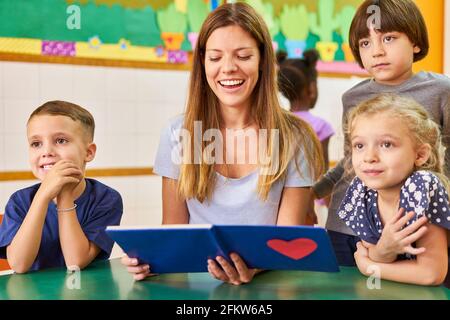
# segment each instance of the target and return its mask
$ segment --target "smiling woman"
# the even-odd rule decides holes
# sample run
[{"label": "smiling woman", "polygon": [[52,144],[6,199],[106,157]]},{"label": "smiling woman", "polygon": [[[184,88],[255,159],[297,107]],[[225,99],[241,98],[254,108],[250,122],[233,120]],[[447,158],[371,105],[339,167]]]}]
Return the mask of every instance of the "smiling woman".
[{"label": "smiling woman", "polygon": [[[232,114],[234,110],[238,109],[245,110],[249,109],[251,101],[250,100],[253,90],[259,78],[259,70],[260,56],[256,41],[252,38],[250,34],[237,25],[232,25],[217,29],[212,33],[206,44],[205,69],[208,85],[220,101],[220,106],[224,112]],[[244,119],[240,126],[250,123],[249,119]]]},{"label": "smiling woman", "polygon": [[[310,186],[321,172],[322,160],[321,147],[311,128],[304,122],[280,108],[277,92],[275,58],[269,32],[262,18],[249,5],[240,2],[221,6],[210,14],[202,25],[193,59],[187,106],[184,116],[173,119],[162,133],[154,168],[155,173],[162,176],[163,204],[163,224],[201,223],[224,224],[294,225],[305,224],[307,209],[310,203]],[[237,252],[227,257],[218,257],[205,262],[211,275],[216,278],[236,285],[251,281],[257,270],[248,268]],[[123,262],[138,281],[151,274],[151,265],[137,265],[137,260],[124,257]],[[206,153],[198,152],[208,147],[209,139],[202,138],[212,136],[212,132],[219,132],[214,142],[215,152]],[[182,157],[194,155],[193,161],[179,163],[172,160],[173,154],[181,151]],[[224,154],[225,162],[217,162],[219,152]],[[260,139],[262,131],[270,132],[266,139]],[[267,150],[262,158],[257,156],[260,150]],[[230,136],[225,134],[231,130],[237,133]],[[187,134],[180,139],[180,129]],[[243,137],[245,142],[236,144]],[[259,159],[255,164],[251,159]]]}]

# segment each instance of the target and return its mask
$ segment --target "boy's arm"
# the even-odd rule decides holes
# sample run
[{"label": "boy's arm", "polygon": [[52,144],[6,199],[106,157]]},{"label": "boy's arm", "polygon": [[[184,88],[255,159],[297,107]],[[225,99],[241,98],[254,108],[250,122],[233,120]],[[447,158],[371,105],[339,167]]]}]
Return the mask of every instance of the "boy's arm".
[{"label": "boy's arm", "polygon": [[382,279],[390,280],[400,282],[424,285],[438,285],[443,282],[447,273],[448,266],[446,230],[440,227],[429,224],[427,233],[422,238],[417,241],[417,245],[426,249],[424,253],[418,255],[416,260],[411,260],[397,261],[390,263],[378,263],[371,260],[368,256],[368,250],[358,243],[358,249],[354,256],[359,269],[364,275],[368,276],[373,275],[369,272],[377,269]]},{"label": "boy's arm", "polygon": [[12,269],[17,273],[24,273],[28,271],[34,262],[38,253],[40,247],[43,229],[49,202],[52,200],[47,198],[42,189],[39,189],[35,195],[27,214],[11,243],[7,248],[7,260]]},{"label": "boy's arm", "polygon": [[31,205],[25,218],[11,243],[7,248],[7,258],[13,270],[18,273],[23,273],[27,272],[35,260],[39,250],[41,242],[42,234],[49,203],[58,195],[64,185],[76,183],[80,182],[75,176],[80,174],[80,170],[69,161],[61,160],[55,164],[51,170],[46,175],[34,197]]},{"label": "boy's arm", "polygon": [[330,195],[332,191],[334,186],[341,178],[344,173],[344,158],[337,163],[335,167],[327,171],[327,172],[319,181],[314,184],[313,188],[313,194],[316,199],[320,199]]},{"label": "boy's arm", "polygon": [[95,244],[93,242],[89,241],[82,229],[77,217],[76,210],[74,207],[74,201],[69,192],[62,192],[58,197],[58,208],[61,209],[74,208],[73,210],[65,212],[58,212],[58,219],[61,248],[63,253],[66,265],[69,268],[76,267],[80,269],[84,268],[92,262],[100,252],[100,248]]}]

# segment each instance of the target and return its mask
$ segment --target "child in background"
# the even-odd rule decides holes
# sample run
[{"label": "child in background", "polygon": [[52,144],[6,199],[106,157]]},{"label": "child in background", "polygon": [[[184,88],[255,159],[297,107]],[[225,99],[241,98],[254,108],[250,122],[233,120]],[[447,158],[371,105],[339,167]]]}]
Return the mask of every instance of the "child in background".
[{"label": "child in background", "polygon": [[[325,120],[309,112],[315,105],[318,97],[317,82],[317,74],[316,65],[319,58],[319,54],[316,50],[312,49],[304,52],[304,59],[289,59],[285,60],[282,54],[277,54],[277,59],[279,64],[278,81],[279,89],[283,96],[289,100],[289,105],[290,111],[310,124],[321,143],[324,157],[324,166],[328,171],[329,165],[328,147],[330,138],[335,134],[333,127]],[[325,224],[327,212],[327,206],[329,198],[324,199],[315,200],[316,207],[311,207],[308,211],[308,224]]]},{"label": "child in background", "polygon": [[[436,122],[441,128],[444,145],[449,147],[450,131],[450,80],[442,75],[424,71],[414,74],[412,68],[413,63],[426,57],[429,49],[427,30],[423,17],[414,2],[410,0],[386,0],[380,1],[366,0],[357,10],[350,29],[350,45],[354,56],[359,65],[367,70],[372,78],[361,82],[345,93],[342,99],[343,103],[343,124],[348,112],[358,104],[381,93],[394,93],[414,99],[428,111],[432,120]],[[354,254],[359,237],[340,220],[337,214],[339,206],[353,176],[344,176],[343,160],[336,167],[328,171],[320,181],[315,184],[313,188],[316,198],[322,198],[332,194],[326,226],[336,253],[337,258],[340,265],[355,265]],[[393,233],[391,237],[387,238],[383,235],[380,241],[386,244],[385,248],[392,247],[386,243],[402,238]],[[380,19],[373,19],[373,10],[368,10],[369,6],[379,5]],[[424,222],[420,219],[413,223],[413,228],[421,234],[420,229]],[[445,167],[447,173],[450,166],[449,148],[447,147]],[[368,21],[381,21],[381,25],[368,25]],[[379,252],[389,257],[393,252]],[[350,156],[345,154],[346,159]]]},{"label": "child in background", "polygon": [[309,110],[314,108],[318,97],[317,82],[317,74],[316,65],[319,58],[319,54],[315,49],[304,51],[304,59],[291,59],[283,60],[282,55],[278,55],[279,68],[278,79],[279,91],[289,100],[290,106],[290,111],[310,124],[317,135],[321,143],[324,156],[324,164],[326,169],[328,169],[329,160],[328,151],[329,140],[335,133],[330,123],[323,119],[310,113]]},{"label": "child in background", "polygon": [[[351,228],[362,241],[357,243],[355,258],[359,271],[368,276],[377,267],[382,279],[424,285],[438,285],[443,282],[448,269],[448,248],[446,231],[450,229],[450,208],[447,190],[449,185],[448,179],[443,175],[445,149],[442,143],[439,126],[430,119],[425,109],[411,99],[389,94],[383,94],[363,103],[350,112],[346,129],[347,141],[353,169],[356,175],[345,195],[338,212],[339,217]],[[379,255],[375,249],[381,237],[389,233],[389,229],[394,229],[402,235],[406,243],[391,249],[392,253],[389,257]],[[429,225],[421,227],[424,233],[419,237],[411,226],[412,222],[418,220],[428,221]],[[404,216],[407,211],[410,216]]]},{"label": "child in background", "polygon": [[32,172],[42,183],[14,192],[6,206],[3,222],[0,227],[0,258],[7,258],[12,269],[17,273],[22,273],[52,267],[66,266],[71,269],[82,269],[95,259],[108,259],[114,242],[104,232],[106,226],[119,224],[123,212],[122,199],[118,192],[95,180],[84,178],[86,163],[94,159],[97,147],[93,142],[95,124],[92,115],[80,106],[65,101],[50,101],[37,108],[31,115],[27,123],[27,135],[29,147],[29,160]]}]

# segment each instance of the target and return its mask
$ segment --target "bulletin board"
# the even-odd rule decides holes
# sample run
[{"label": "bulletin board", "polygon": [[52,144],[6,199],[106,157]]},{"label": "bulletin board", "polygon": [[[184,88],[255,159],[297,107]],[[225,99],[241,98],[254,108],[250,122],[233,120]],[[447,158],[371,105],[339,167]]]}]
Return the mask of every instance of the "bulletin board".
[{"label": "bulletin board", "polygon": [[[190,54],[195,46],[198,32],[207,14],[227,0],[0,0],[0,59],[105,65],[118,65],[146,67],[149,63],[157,68],[166,68],[170,66],[179,66],[183,69],[188,69]],[[366,73],[355,63],[348,44],[348,32],[354,13],[362,0],[243,0],[255,8],[263,17],[269,28],[275,49],[287,51],[290,57],[300,57],[307,48],[317,48],[321,57],[317,68],[322,74],[361,75]],[[443,58],[444,0],[416,0],[425,18],[429,32],[431,49],[428,57],[416,65],[414,69],[424,69],[437,72],[443,72]]]},{"label": "bulletin board", "polygon": [[195,46],[197,35],[204,20],[209,13],[224,1],[217,0],[23,0],[0,0],[0,52],[11,54],[67,58],[82,59],[94,59],[154,62],[164,64],[187,64],[188,54]]},{"label": "bulletin board", "polygon": [[[287,51],[289,57],[301,57],[304,51],[310,48],[317,49],[321,57],[317,67],[320,72],[335,74],[367,74],[355,62],[350,49],[348,35],[352,19],[358,7],[364,0],[246,0],[262,14],[269,27],[276,48]],[[430,41],[430,52],[427,58],[415,65],[415,69],[443,72],[443,42],[444,18],[443,14],[444,0],[415,0],[425,19],[428,29]]]},{"label": "bulletin board", "polygon": [[317,66],[319,71],[327,73],[360,74],[366,73],[355,62],[348,44],[348,32],[354,15],[361,0],[319,0],[315,1],[305,0],[247,0],[264,18],[269,28],[276,50],[285,50],[290,58],[302,57],[305,50],[312,48],[317,49],[321,58]]}]

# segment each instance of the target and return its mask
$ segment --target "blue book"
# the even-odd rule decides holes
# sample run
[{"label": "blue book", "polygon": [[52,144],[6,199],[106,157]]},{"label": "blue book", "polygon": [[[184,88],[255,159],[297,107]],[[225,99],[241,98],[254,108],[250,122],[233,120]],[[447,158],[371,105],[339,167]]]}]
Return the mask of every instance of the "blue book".
[{"label": "blue book", "polygon": [[142,263],[149,264],[153,273],[168,273],[207,272],[207,258],[213,259],[219,255],[230,261],[229,254],[234,252],[240,255],[249,268],[255,268],[269,270],[301,270],[331,272],[339,272],[339,267],[326,230],[320,227],[298,226],[267,226],[203,225],[188,224],[184,225],[166,225],[142,227],[108,226],[106,232],[123,250],[129,257],[136,258]]}]

